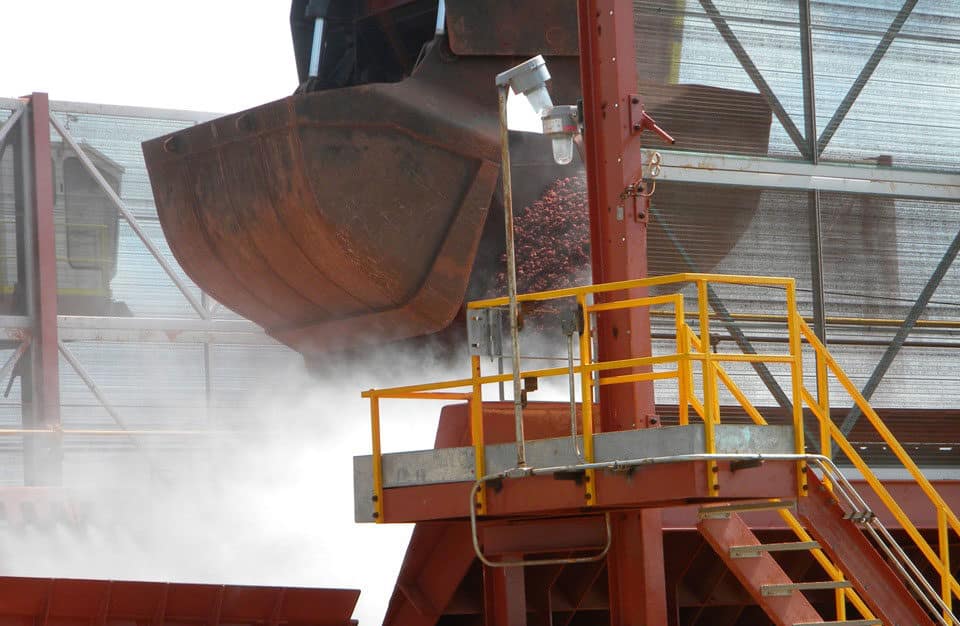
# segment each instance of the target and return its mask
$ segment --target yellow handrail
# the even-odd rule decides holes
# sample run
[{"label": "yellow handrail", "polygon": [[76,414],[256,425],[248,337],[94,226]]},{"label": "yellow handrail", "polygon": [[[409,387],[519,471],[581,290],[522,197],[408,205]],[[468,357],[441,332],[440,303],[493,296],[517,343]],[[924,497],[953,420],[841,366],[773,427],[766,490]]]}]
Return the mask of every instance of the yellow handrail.
[{"label": "yellow handrail", "polygon": [[[723,367],[718,365],[717,372],[720,379],[756,425],[764,426],[768,424],[740,387],[736,384]],[[843,598],[847,598],[861,614],[864,619],[872,619],[875,617],[853,588],[849,588],[837,589],[838,599],[838,613],[843,613],[845,609]],[[821,549],[815,549],[810,552],[827,574],[835,581],[843,580],[843,575],[840,570]],[[804,542],[813,541],[811,537],[788,509],[779,509],[779,514],[786,524],[792,529],[799,540]],[[700,343],[690,328],[686,328],[686,332],[696,348],[700,349]]]},{"label": "yellow handrail", "polygon": [[[708,284],[713,283],[761,286],[786,289],[789,295],[794,289],[794,279],[687,273],[520,295],[519,302],[534,302],[574,297],[584,315],[585,327],[580,335],[580,363],[572,368],[574,375],[580,376],[582,405],[580,429],[583,437],[583,454],[587,463],[594,460],[592,409],[594,387],[651,381],[676,379],[681,423],[687,425],[691,406],[704,423],[707,452],[716,451],[716,424],[720,424],[719,381],[731,388],[730,377],[721,366],[721,362],[788,363],[795,369],[798,360],[795,354],[719,354],[710,352]],[[676,353],[597,362],[593,360],[590,316],[612,311],[641,307],[649,308],[658,306],[672,306],[676,332]],[[378,521],[382,521],[383,487],[380,436],[379,399],[461,399],[469,402],[471,442],[475,450],[476,466],[481,469],[485,464],[481,406],[483,386],[512,380],[512,374],[482,375],[477,356],[471,359],[471,378],[364,391],[362,396],[371,400],[375,463],[374,498],[378,504]],[[653,286],[694,283],[698,291],[697,316],[701,323],[701,339],[697,338],[687,324],[683,295],[679,293],[634,297],[589,304],[589,296],[646,289]],[[569,376],[569,366],[521,371],[523,379]],[[701,362],[704,396],[703,403],[696,397],[692,362]],[[588,478],[585,482],[585,498],[589,505],[597,503],[594,470],[588,470]],[[468,303],[468,309],[474,310],[506,305],[506,297]],[[711,495],[719,495],[715,462],[710,461],[707,468]],[[639,369],[674,363],[675,368],[663,371],[635,371]],[[485,508],[485,495],[481,489],[477,505],[482,513]],[[743,401],[747,398],[738,389],[738,400]],[[616,370],[634,370],[629,373],[615,373]]]},{"label": "yellow handrail", "polygon": [[960,536],[960,521],[913,460],[828,351],[805,322],[799,320],[802,333],[829,370],[840,383],[898,460],[932,503],[937,513],[938,525],[938,539],[942,545],[939,554],[933,549],[890,493],[832,420],[829,414],[807,389],[803,388],[803,399],[820,423],[821,427],[829,432],[829,437],[847,457],[881,501],[894,517],[941,578],[941,597],[948,606],[952,606],[952,596],[960,597],[960,585],[950,570],[949,563],[944,564],[944,540],[950,528]]},{"label": "yellow handrail", "polygon": [[[719,395],[721,382],[755,424],[764,425],[768,422],[722,364],[728,362],[789,364],[791,375],[792,417],[795,453],[806,453],[803,418],[805,405],[819,422],[820,436],[814,446],[827,456],[835,443],[941,577],[941,591],[947,623],[954,595],[960,599],[960,585],[950,570],[950,530],[960,537],[960,521],[798,312],[794,279],[785,278],[688,273],[519,295],[520,303],[569,298],[575,299],[585,319],[579,340],[580,360],[573,368],[574,375],[580,377],[581,425],[584,459],[594,462],[593,403],[594,387],[660,380],[677,380],[679,424],[689,424],[690,408],[704,423],[707,453],[716,451],[715,426],[721,422]],[[709,284],[729,284],[782,288],[785,293],[786,315],[777,319],[787,322],[788,354],[743,354],[713,353],[710,338]],[[830,417],[829,377],[837,380],[932,504],[937,513],[937,549],[933,548]],[[401,398],[446,400],[461,399],[469,402],[471,443],[474,449],[478,479],[485,470],[482,400],[482,386],[511,380],[512,374],[482,375],[479,356],[471,357],[471,378],[367,391],[362,396],[371,400],[371,424],[373,432],[374,510],[377,521],[384,521],[382,462],[380,435],[380,400]],[[594,361],[590,316],[616,310],[671,306],[676,334],[675,353],[604,361]],[[698,307],[691,315],[700,322],[696,331],[688,325],[683,295],[636,296],[649,287],[685,283],[695,285]],[[847,600],[868,620],[874,617],[852,588],[837,591],[838,613],[844,614]],[[815,394],[803,383],[803,345],[814,351],[817,378]],[[569,366],[521,371],[522,379],[569,376]],[[813,550],[814,557],[834,580],[842,580],[842,573],[821,550]],[[586,502],[591,505],[599,502],[592,468],[584,485]],[[786,511],[780,515],[802,541],[810,537],[797,519]],[[469,310],[506,306],[508,298],[495,298],[468,303]],[[806,496],[806,471],[798,471],[797,498]],[[697,397],[693,362],[699,362],[703,401]],[[719,495],[720,487],[710,466],[708,475],[711,495]],[[486,511],[486,493],[480,488],[476,505],[480,514]],[[590,297],[606,293],[607,300],[591,304]],[[666,370],[652,370],[657,366],[674,365]],[[624,299],[608,299],[619,291]]]}]

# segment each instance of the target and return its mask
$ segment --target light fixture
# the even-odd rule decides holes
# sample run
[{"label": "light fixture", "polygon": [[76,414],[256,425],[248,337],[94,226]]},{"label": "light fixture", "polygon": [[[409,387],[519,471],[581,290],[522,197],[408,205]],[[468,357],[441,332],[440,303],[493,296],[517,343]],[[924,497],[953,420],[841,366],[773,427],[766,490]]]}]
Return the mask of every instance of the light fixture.
[{"label": "light fixture", "polygon": [[496,84],[500,89],[511,88],[517,94],[526,97],[536,114],[541,117],[543,134],[551,138],[554,161],[560,165],[569,164],[573,158],[573,138],[579,130],[577,107],[569,105],[554,106],[545,82],[551,79],[545,61],[541,55],[537,56],[497,75]]},{"label": "light fixture", "polygon": [[525,96],[535,111],[539,116],[546,109],[553,106],[552,100],[546,88],[546,83],[551,77],[545,61],[540,54],[526,61],[497,75],[496,80],[496,85],[501,88],[509,86],[516,94]]}]

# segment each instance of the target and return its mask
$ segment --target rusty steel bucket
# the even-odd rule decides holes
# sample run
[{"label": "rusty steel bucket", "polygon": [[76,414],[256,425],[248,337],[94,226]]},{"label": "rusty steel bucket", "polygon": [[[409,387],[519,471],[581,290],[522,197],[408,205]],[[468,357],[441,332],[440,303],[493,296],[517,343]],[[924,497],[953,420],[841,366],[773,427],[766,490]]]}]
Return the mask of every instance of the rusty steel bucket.
[{"label": "rusty steel bucket", "polygon": [[431,333],[446,327],[460,308],[499,172],[499,155],[494,88],[486,84],[486,99],[461,88],[473,70],[488,76],[491,69],[442,60],[434,48],[413,76],[399,83],[368,85],[297,95],[145,142],[143,147],[161,224],[173,253],[187,274],[219,302],[261,325],[278,340],[307,355]]},{"label": "rusty steel bucket", "polygon": [[[219,302],[260,325],[276,339],[310,357],[432,334],[447,328],[461,310],[465,294],[477,292],[502,253],[503,227],[495,192],[500,168],[494,75],[519,61],[512,56],[457,56],[444,45],[430,45],[413,75],[399,83],[373,84],[300,94],[145,142],[143,149],[162,227],[173,254],[190,277]],[[649,108],[684,145],[695,147],[716,138],[750,152],[765,151],[770,129],[770,110],[753,95],[710,87],[640,85],[649,96]],[[529,159],[517,152],[514,203],[534,201],[557,177],[573,173],[553,163],[549,151],[531,139]],[[757,207],[758,195],[733,191],[728,203],[739,219],[712,226],[717,243],[713,256],[697,259],[706,272],[732,247]],[[575,102],[580,92],[576,56],[550,57],[551,91],[556,102]],[[706,95],[719,102],[751,101],[722,109],[707,128],[676,103]],[[687,204],[688,190],[664,185],[659,198],[664,211]],[[680,231],[702,225],[687,212]],[[664,234],[655,226],[650,232],[653,251]],[[487,223],[492,202],[495,216]]]}]

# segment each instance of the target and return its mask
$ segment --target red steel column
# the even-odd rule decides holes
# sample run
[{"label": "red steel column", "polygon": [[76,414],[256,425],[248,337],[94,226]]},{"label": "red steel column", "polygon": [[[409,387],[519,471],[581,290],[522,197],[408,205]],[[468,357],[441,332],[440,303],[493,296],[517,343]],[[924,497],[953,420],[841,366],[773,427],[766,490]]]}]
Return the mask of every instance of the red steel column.
[{"label": "red steel column", "polygon": [[[494,567],[483,566],[484,626],[527,626],[527,611],[525,589],[525,572],[523,567]],[[523,555],[508,555],[504,558],[510,560],[521,560]]]},{"label": "red steel column", "polygon": [[[22,260],[27,263],[27,313],[32,317],[33,329],[29,358],[31,401],[30,428],[49,429],[59,427],[61,421],[58,361],[57,302],[57,269],[54,215],[54,198],[48,96],[44,93],[35,93],[30,96],[30,125],[33,214],[28,221],[32,222],[28,236],[32,239],[27,249],[31,258]],[[60,446],[57,437],[32,437],[26,475],[29,484],[54,484],[60,482]]]},{"label": "red steel column", "polygon": [[[584,106],[584,145],[590,213],[593,278],[595,283],[641,278],[647,275],[646,240],[647,214],[645,201],[628,193],[641,181],[642,163],[639,135],[634,134],[630,116],[632,94],[636,94],[638,83],[634,44],[634,13],[632,0],[578,0],[580,39],[580,64]],[[612,626],[653,626],[667,623],[662,523],[658,510],[617,514],[612,520],[613,543],[608,560],[609,597]],[[649,312],[643,308],[601,314],[597,322],[598,357],[604,361],[649,355],[651,351]],[[650,382],[602,387],[599,399],[602,431],[612,431],[648,427],[655,423],[653,386]],[[640,292],[629,294],[636,297],[647,294]]]},{"label": "red steel column", "polygon": [[[590,213],[592,268],[595,283],[641,278],[647,275],[647,213],[644,198],[622,197],[627,189],[641,179],[642,161],[640,137],[632,132],[630,95],[636,93],[638,81],[635,63],[633,8],[631,0],[578,0],[580,21],[580,67],[584,102],[585,132],[584,140]],[[611,360],[649,355],[651,351],[649,312],[642,307],[624,311],[603,313],[599,316],[597,332],[600,359]],[[601,390],[601,420],[604,431],[629,429],[648,426],[654,414],[653,385],[646,382],[629,385],[612,385]],[[610,296],[621,300],[623,293]]]}]

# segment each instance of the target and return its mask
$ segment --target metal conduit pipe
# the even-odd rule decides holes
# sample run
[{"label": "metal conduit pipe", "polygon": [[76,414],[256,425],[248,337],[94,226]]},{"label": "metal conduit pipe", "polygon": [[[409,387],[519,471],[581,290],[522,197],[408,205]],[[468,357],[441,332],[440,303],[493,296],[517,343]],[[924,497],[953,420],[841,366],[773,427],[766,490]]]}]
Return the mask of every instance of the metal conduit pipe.
[{"label": "metal conduit pipe", "polygon": [[507,115],[507,100],[510,88],[508,84],[498,85],[499,114],[502,172],[501,177],[505,218],[506,264],[512,357],[513,385],[513,395],[515,418],[515,429],[518,467],[526,467],[526,458],[522,400],[520,350],[519,345],[519,309],[517,299],[516,268],[514,240],[514,221],[512,197],[512,184]]}]

